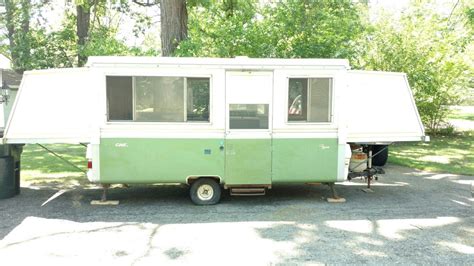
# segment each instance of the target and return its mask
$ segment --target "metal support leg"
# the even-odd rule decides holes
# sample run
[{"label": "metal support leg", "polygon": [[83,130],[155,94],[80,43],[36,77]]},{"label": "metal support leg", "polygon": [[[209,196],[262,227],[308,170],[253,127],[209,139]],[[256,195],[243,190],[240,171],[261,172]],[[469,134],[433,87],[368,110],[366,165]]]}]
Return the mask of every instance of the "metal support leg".
[{"label": "metal support leg", "polygon": [[332,195],[334,199],[339,199],[339,197],[335,189],[334,184],[335,183],[328,183],[329,188],[330,187]]},{"label": "metal support leg", "polygon": [[103,193],[101,199],[102,203],[103,202],[107,201],[107,191],[110,186],[110,184],[102,184],[103,189]]},{"label": "metal support leg", "polygon": [[339,196],[336,191],[334,183],[327,183],[327,184],[331,190],[332,196],[332,198],[327,198],[327,201],[330,203],[342,203],[346,201],[344,198],[339,197]]},{"label": "metal support leg", "polygon": [[110,184],[102,184],[103,192],[101,199],[102,200],[93,200],[91,201],[91,205],[118,205],[120,201],[116,200],[107,200],[107,192],[110,187]]},{"label": "metal support leg", "polygon": [[372,173],[372,147],[370,144],[368,147],[368,171],[367,184],[367,188],[370,189],[370,183],[372,179],[373,174]]}]

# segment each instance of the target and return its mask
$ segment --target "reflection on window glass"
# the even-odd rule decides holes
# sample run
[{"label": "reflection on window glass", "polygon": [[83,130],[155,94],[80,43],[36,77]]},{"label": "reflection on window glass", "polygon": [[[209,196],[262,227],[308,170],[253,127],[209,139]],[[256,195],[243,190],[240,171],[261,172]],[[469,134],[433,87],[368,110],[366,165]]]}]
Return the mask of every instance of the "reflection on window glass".
[{"label": "reflection on window glass", "polygon": [[307,117],[307,79],[290,79],[289,86],[288,119],[290,121],[306,121]]},{"label": "reflection on window glass", "polygon": [[269,104],[230,104],[229,127],[231,129],[269,129],[269,121],[268,116]]},{"label": "reflection on window glass", "polygon": [[331,110],[332,78],[312,78],[306,79],[294,78],[290,78],[289,81],[288,106],[288,122],[295,122],[299,121],[306,122],[331,122]]}]

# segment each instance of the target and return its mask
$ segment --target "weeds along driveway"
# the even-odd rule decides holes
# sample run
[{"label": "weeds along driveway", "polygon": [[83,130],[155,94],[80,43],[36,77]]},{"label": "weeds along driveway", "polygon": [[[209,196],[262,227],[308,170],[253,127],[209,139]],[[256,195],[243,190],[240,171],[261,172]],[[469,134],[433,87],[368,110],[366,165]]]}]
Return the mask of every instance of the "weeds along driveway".
[{"label": "weeds along driveway", "polygon": [[360,180],[338,184],[337,190],[348,202],[340,204],[329,204],[324,199],[331,194],[326,186],[277,186],[264,197],[224,197],[220,204],[213,206],[195,206],[189,201],[186,187],[154,186],[111,189],[109,198],[121,200],[119,206],[91,206],[89,201],[100,198],[101,190],[77,188],[65,191],[24,187],[20,196],[0,202],[0,256],[2,264],[47,263],[51,265],[95,265],[99,264],[132,265],[205,263],[209,265],[275,264],[280,263],[316,264],[361,263],[396,263],[423,264],[428,263],[466,265],[474,265],[474,219],[470,186],[474,177],[420,172],[397,166],[388,166],[385,174],[373,186],[375,193],[365,193],[361,191],[365,184]]}]

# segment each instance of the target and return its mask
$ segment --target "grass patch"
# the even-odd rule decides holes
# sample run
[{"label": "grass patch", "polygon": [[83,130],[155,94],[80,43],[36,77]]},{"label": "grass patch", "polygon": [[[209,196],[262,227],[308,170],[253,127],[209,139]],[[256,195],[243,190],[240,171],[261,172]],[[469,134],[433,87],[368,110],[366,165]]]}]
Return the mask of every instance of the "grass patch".
[{"label": "grass patch", "polygon": [[474,130],[450,136],[432,136],[430,143],[407,143],[392,145],[389,150],[389,162],[421,170],[467,175],[474,175]]},{"label": "grass patch", "polygon": [[448,119],[454,119],[465,120],[474,121],[474,114],[470,113],[454,112],[448,116]]},{"label": "grass patch", "polygon": [[[22,182],[28,185],[66,188],[71,187],[88,185],[89,183],[83,172],[69,165],[37,145],[25,145],[23,150],[21,162],[21,176]],[[77,166],[85,171],[87,170],[87,161],[85,157],[86,149],[83,145],[58,144],[52,145],[44,145],[44,146],[60,155],[65,159]]]}]

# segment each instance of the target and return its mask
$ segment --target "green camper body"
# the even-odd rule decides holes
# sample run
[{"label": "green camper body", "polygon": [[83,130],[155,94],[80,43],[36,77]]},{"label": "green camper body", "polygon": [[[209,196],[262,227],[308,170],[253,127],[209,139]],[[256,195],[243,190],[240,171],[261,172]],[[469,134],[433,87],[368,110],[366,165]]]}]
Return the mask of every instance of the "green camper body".
[{"label": "green camper body", "polygon": [[270,186],[275,183],[336,182],[338,171],[337,164],[339,151],[344,153],[344,149],[338,149],[337,139],[201,139],[102,139],[99,146],[100,160],[100,183],[187,183],[189,177],[219,177],[221,182],[227,186],[242,185],[259,185]]}]

